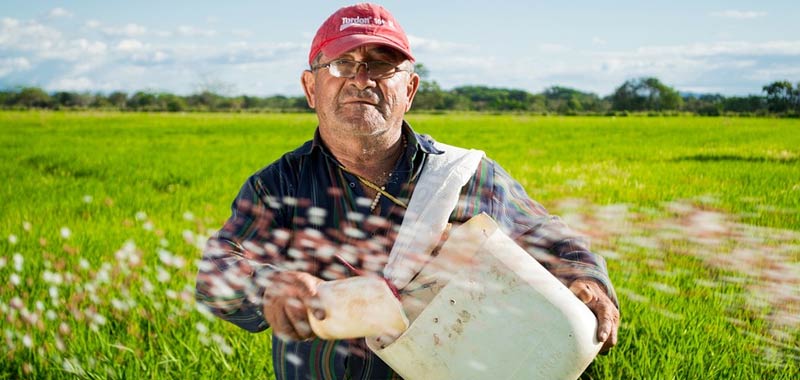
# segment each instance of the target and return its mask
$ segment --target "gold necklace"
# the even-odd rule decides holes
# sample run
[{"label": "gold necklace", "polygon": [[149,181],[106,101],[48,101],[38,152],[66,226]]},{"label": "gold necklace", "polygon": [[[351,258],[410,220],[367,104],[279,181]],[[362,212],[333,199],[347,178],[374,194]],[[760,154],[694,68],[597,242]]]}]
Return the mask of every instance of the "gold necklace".
[{"label": "gold necklace", "polygon": [[[375,197],[372,201],[370,208],[370,212],[373,212],[376,208],[382,195],[397,205],[407,209],[407,204],[388,193],[385,189],[386,185],[379,186],[373,182],[349,170],[342,165],[339,165],[340,169],[356,177],[361,183],[377,192]],[[404,134],[402,135],[403,146],[400,155],[401,158],[407,148],[407,140]],[[389,179],[392,175],[390,172]]]}]

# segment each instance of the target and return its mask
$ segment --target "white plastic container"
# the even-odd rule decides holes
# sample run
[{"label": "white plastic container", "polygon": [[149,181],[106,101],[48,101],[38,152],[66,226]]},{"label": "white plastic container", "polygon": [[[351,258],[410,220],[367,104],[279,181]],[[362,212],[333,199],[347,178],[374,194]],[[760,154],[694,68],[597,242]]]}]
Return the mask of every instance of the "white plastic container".
[{"label": "white plastic container", "polygon": [[396,337],[408,328],[409,321],[404,313],[400,302],[394,295],[382,278],[375,276],[355,276],[347,279],[323,282],[318,285],[317,290],[318,306],[325,311],[326,317],[321,320],[317,319],[309,309],[308,317],[311,328],[318,337],[325,339],[345,339],[382,336],[391,337]]},{"label": "white plastic container", "polygon": [[392,343],[367,338],[368,346],[406,380],[495,379],[577,379],[598,353],[602,344],[596,340],[596,317],[573,293],[500,230],[489,216],[482,214],[454,230],[438,254],[406,289],[411,292],[403,301],[403,306],[412,322],[408,329]]}]

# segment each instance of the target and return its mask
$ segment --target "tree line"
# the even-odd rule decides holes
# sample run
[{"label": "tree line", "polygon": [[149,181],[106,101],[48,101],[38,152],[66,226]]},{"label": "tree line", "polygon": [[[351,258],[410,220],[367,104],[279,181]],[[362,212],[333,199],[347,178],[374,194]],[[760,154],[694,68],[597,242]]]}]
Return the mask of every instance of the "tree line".
[{"label": "tree line", "polygon": [[[638,78],[627,80],[610,95],[602,97],[595,94],[559,86],[548,87],[542,93],[534,94],[521,90],[480,86],[461,86],[444,91],[438,83],[427,79],[428,71],[423,65],[417,64],[417,71],[422,77],[420,88],[414,101],[413,110],[428,112],[463,111],[496,112],[520,112],[575,115],[624,115],[629,113],[672,114],[686,113],[711,116],[725,115],[784,116],[800,116],[800,82],[794,85],[788,81],[779,81],[763,86],[762,95],[734,96],[727,97],[719,94],[682,94],[653,77]],[[311,112],[303,96],[225,96],[209,91],[183,96],[165,92],[138,91],[130,94],[125,92],[97,93],[61,91],[49,93],[37,87],[21,87],[0,91],[0,107],[7,109],[87,109],[160,112]]]}]

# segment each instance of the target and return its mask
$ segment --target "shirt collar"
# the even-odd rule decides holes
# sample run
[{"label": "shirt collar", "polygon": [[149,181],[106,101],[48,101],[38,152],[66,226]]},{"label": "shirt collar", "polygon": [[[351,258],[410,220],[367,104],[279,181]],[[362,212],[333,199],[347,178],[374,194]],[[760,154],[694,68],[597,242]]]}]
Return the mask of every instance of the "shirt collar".
[{"label": "shirt collar", "polygon": [[[408,123],[404,119],[402,126],[403,131],[408,141],[408,150],[406,154],[412,158],[419,149],[422,153],[439,155],[445,153],[434,146],[435,141],[431,136],[419,134],[414,131]],[[301,155],[309,155],[317,148],[324,154],[335,160],[335,159],[327,150],[324,146],[318,127],[310,144],[305,144],[296,151]]]}]

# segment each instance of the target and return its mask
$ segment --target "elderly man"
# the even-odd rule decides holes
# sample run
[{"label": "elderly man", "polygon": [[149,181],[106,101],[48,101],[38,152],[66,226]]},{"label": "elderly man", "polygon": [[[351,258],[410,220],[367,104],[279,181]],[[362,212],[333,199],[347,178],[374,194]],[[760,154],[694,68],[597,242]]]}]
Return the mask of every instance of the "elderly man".
[{"label": "elderly man", "polygon": [[[308,309],[318,318],[326,317],[312,305],[318,283],[353,276],[353,271],[382,274],[420,174],[433,157],[446,153],[429,137],[416,134],[403,117],[410,108],[421,79],[413,71],[413,58],[406,35],[392,15],[379,5],[361,4],[339,9],[322,24],[313,40],[309,56],[310,69],[302,72],[302,83],[309,106],[316,110],[319,123],[314,138],[248,178],[232,205],[232,215],[217,235],[209,240],[197,280],[197,299],[220,317],[254,333],[272,327],[274,368],[277,379],[384,379],[398,376],[366,347],[364,340],[323,340],[315,336],[308,323]],[[598,321],[597,340],[604,342],[604,351],[616,344],[619,315],[615,296],[602,258],[590,252],[583,241],[526,195],[524,189],[495,162],[483,156],[461,192],[459,200],[448,221],[457,225],[484,211],[493,217],[503,230],[561,280],[596,314]]]}]

